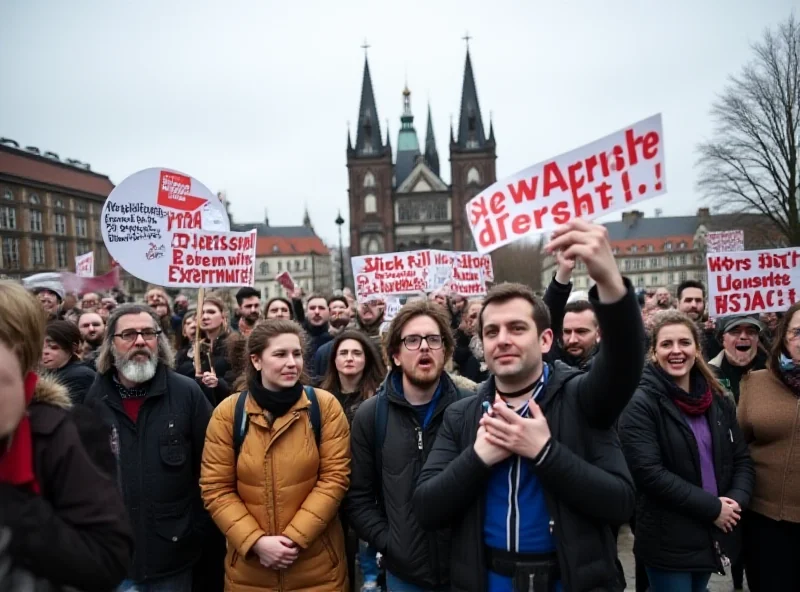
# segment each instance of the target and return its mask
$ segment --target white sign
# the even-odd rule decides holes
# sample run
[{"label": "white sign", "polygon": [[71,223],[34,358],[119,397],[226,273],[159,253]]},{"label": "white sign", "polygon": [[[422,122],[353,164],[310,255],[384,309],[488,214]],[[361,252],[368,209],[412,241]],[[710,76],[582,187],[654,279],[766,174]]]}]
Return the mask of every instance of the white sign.
[{"label": "white sign", "polygon": [[781,249],[732,252],[707,255],[709,298],[708,296],[709,317],[718,317],[756,313],[784,311],[800,299],[800,248]]},{"label": "white sign", "polygon": [[729,230],[727,231],[708,232],[705,236],[706,246],[706,252],[711,253],[737,251],[745,251],[744,240],[744,230]]},{"label": "white sign", "polygon": [[577,149],[534,165],[490,186],[468,202],[466,208],[467,218],[479,253],[487,253],[526,236],[551,231],[575,217],[593,219],[665,193],[664,146],[661,116],[656,115]]},{"label": "white sign", "polygon": [[76,266],[76,275],[80,277],[94,277],[94,251],[89,251],[91,252],[76,256],[75,260]]},{"label": "white sign", "polygon": [[185,174],[163,168],[152,168],[135,173],[121,182],[108,197],[102,211],[102,234],[110,255],[127,271],[141,280],[161,286],[176,287],[252,286],[254,282],[256,232],[229,232],[229,222],[224,205],[215,194],[197,180]]}]

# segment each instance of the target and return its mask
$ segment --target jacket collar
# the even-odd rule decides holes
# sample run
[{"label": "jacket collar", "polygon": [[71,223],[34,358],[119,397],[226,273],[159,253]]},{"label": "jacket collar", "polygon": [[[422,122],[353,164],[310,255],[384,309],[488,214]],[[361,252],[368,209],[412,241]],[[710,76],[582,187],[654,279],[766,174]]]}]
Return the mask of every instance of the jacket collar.
[{"label": "jacket collar", "polygon": [[[558,359],[556,362],[551,365],[551,372],[546,386],[544,391],[537,400],[538,404],[542,409],[546,408],[563,388],[568,381],[584,373],[581,370],[571,367]],[[477,393],[478,399],[482,402],[487,401],[491,403],[494,399],[496,391],[495,378],[492,374],[488,379],[479,385]]]}]

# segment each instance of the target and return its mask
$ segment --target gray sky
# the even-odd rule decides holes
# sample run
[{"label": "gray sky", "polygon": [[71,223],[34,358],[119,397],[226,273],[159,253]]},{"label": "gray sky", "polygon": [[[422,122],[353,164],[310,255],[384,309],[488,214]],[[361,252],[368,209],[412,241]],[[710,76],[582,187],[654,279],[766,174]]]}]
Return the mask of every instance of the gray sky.
[{"label": "gray sky", "polygon": [[498,147],[498,179],[658,112],[664,113],[668,194],[646,203],[645,212],[661,207],[666,215],[690,214],[697,209],[695,145],[712,131],[708,111],[714,96],[751,56],[749,44],[791,13],[792,0],[674,0],[666,3],[635,0],[574,0],[569,2],[379,1],[300,2],[192,0],[140,0],[133,2],[98,0],[1,0],[0,5],[0,135],[87,162],[117,183],[133,172],[152,166],[167,166],[194,175],[213,191],[226,190],[237,222],[259,221],[268,207],[271,225],[300,225],[306,203],[317,231],[329,244],[336,241],[335,217],[339,207],[347,219],[346,130],[357,117],[363,66],[363,40],[370,41],[369,59],[383,134],[388,120],[395,148],[406,75],[421,144],[424,140],[426,103],[430,99],[444,179],[449,182],[448,147],[450,116],[458,114],[465,53],[464,34],[470,32],[473,64],[485,125],[492,111]]}]

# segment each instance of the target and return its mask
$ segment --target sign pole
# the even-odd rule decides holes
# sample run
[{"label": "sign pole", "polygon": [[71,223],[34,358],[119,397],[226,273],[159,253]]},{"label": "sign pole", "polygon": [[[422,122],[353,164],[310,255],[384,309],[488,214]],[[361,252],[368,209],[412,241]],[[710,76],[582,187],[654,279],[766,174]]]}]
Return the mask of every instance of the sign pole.
[{"label": "sign pole", "polygon": [[203,304],[204,304],[205,289],[201,287],[198,291],[197,301],[196,322],[194,349],[194,358],[195,376],[201,376],[202,372],[200,346],[201,340],[201,325]]}]

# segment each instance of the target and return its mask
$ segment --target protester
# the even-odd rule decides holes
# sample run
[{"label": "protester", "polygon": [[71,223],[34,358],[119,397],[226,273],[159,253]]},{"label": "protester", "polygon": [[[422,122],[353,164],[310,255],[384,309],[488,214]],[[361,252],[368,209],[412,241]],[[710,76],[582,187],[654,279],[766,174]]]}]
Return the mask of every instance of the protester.
[{"label": "protester", "polygon": [[292,305],[290,301],[282,297],[274,297],[267,301],[264,311],[264,315],[265,319],[286,319],[295,320],[295,317]]},{"label": "protester", "polygon": [[178,350],[176,354],[176,370],[180,373],[188,376],[188,370],[183,370],[183,365],[188,362],[192,362],[192,370],[194,365],[192,347],[195,340],[197,324],[196,311],[194,308],[190,308],[184,314],[176,336],[176,347]]},{"label": "protester", "polygon": [[767,369],[750,372],[742,378],[738,414],[738,418],[745,440],[749,445],[755,468],[755,483],[750,509],[743,518],[745,571],[751,592],[767,592],[775,590],[800,590],[800,563],[796,554],[800,546],[800,485],[797,455],[800,448],[800,430],[797,426],[799,410],[800,386],[800,302],[791,306],[783,317],[776,331]]},{"label": "protester", "polygon": [[[2,281],[0,285],[0,311],[0,392],[0,539],[4,539],[0,553],[0,589],[12,591],[79,589],[87,592],[112,590],[122,581],[130,564],[133,542],[123,502],[113,477],[103,472],[84,447],[80,434],[68,410],[71,404],[65,389],[51,379],[35,375],[45,336],[44,318],[40,304],[18,284]],[[105,455],[114,462],[107,434]],[[90,416],[84,413],[82,421],[90,421]],[[103,431],[99,423],[94,429]]]},{"label": "protester", "polygon": [[[332,355],[320,386],[334,395],[341,405],[350,425],[359,406],[376,392],[385,375],[385,368],[380,356],[368,338],[361,332],[354,330],[345,330],[336,337],[332,343]],[[365,543],[360,548],[359,558],[363,579],[362,592],[366,592],[377,588],[378,572],[376,556],[377,549]],[[345,513],[341,511],[340,516],[344,530],[351,591],[355,585],[355,559],[356,551],[359,547],[358,538],[349,526]]]},{"label": "protester", "polygon": [[248,336],[253,329],[257,321],[261,318],[260,305],[260,292],[252,287],[243,287],[237,291],[236,298],[240,316],[236,330],[244,336]]},{"label": "protester", "polygon": [[333,296],[328,301],[328,305],[330,314],[329,323],[329,333],[333,336],[337,335],[348,328],[352,322],[349,306],[344,296]]},{"label": "protester", "polygon": [[307,365],[311,368],[314,356],[318,349],[323,345],[333,340],[333,336],[329,333],[329,323],[330,313],[327,301],[324,296],[317,294],[312,294],[308,299],[307,304],[306,317],[303,326],[309,337],[308,348],[306,354]]},{"label": "protester", "polygon": [[120,483],[134,530],[136,552],[131,570],[121,590],[188,592],[192,589],[192,568],[199,559],[202,545],[209,531],[210,522],[202,507],[199,488],[200,464],[206,429],[211,413],[211,407],[196,382],[173,372],[174,353],[165,334],[161,331],[159,319],[150,307],[139,304],[119,306],[110,317],[104,342],[97,360],[98,377],[87,396],[87,403],[101,409],[107,421],[114,429],[114,440],[118,443],[121,472]]},{"label": "protester", "polygon": [[[230,335],[228,324],[227,308],[222,300],[215,296],[211,295],[205,297],[200,318],[202,341],[198,344],[193,344],[200,349],[200,368],[195,368],[193,362],[190,374],[185,375],[196,378],[208,400],[215,406],[227,397],[232,391],[232,383],[236,377],[231,374],[231,367],[227,355],[227,341]],[[184,365],[182,368],[184,372],[189,369]]]},{"label": "protester", "polygon": [[565,305],[561,336],[562,361],[573,367],[583,370],[589,370],[598,350],[601,337],[598,321],[591,302],[587,300],[575,300]]},{"label": "protester", "polygon": [[445,363],[451,357],[454,345],[446,310],[439,303],[423,300],[404,305],[393,319],[388,331],[387,352],[393,368],[374,396],[361,404],[353,420],[351,445],[353,458],[352,481],[346,502],[347,515],[358,536],[381,552],[387,571],[386,578],[388,590],[445,590],[450,588],[448,561],[450,536],[448,531],[425,533],[412,510],[411,502],[418,476],[439,432],[446,409],[461,398],[473,394],[459,390],[444,370]]},{"label": "protester", "polygon": [[719,342],[717,338],[715,321],[706,318],[706,290],[704,284],[697,280],[685,280],[679,284],[677,290],[678,310],[686,314],[697,325],[701,338],[701,352],[706,361],[710,360],[718,355],[721,350]]},{"label": "protester", "polygon": [[87,292],[82,295],[81,300],[81,304],[80,309],[85,310],[95,309],[100,305],[101,299],[98,293],[91,292]]},{"label": "protester", "polygon": [[81,362],[79,355],[81,344],[81,334],[77,326],[70,322],[59,320],[47,322],[42,357],[42,366],[61,384],[66,388],[72,403],[82,403],[94,381],[96,375],[95,371]]},{"label": "protester", "polygon": [[101,317],[104,323],[106,323],[111,312],[118,306],[118,302],[114,298],[110,297],[105,297],[101,299],[101,303],[97,310],[98,313]]},{"label": "protester", "polygon": [[478,359],[473,350],[472,343],[476,333],[477,319],[482,304],[482,300],[471,300],[463,310],[460,318],[461,320],[458,328],[453,335],[455,340],[453,359],[459,374],[477,383],[481,382],[487,378],[488,374],[482,358]]},{"label": "protester", "polygon": [[604,338],[592,367],[586,374],[558,362],[552,365],[542,359],[554,343],[548,308],[526,285],[501,284],[489,290],[478,321],[487,362],[494,376],[481,385],[476,396],[452,405],[445,414],[444,422],[420,478],[413,501],[414,514],[426,529],[453,527],[450,570],[453,590],[527,590],[534,580],[534,590],[623,590],[617,567],[614,529],[629,519],[634,506],[634,487],[612,426],[637,387],[644,356],[641,316],[632,285],[620,275],[604,228],[576,218],[554,231],[548,251],[562,251],[564,259],[581,259],[595,283],[589,294]]},{"label": "protester", "polygon": [[683,313],[674,310],[662,312],[655,316],[651,339],[650,361],[644,370],[640,387],[620,420],[620,435],[624,452],[638,492],[634,554],[645,564],[651,592],[704,592],[712,572],[721,572],[727,561],[737,561],[741,548],[741,528],[737,528],[743,509],[748,506],[753,488],[753,468],[746,444],[737,424],[735,406],[702,358],[700,332],[695,322]]},{"label": "protester", "polygon": [[105,322],[99,313],[92,311],[84,311],[78,318],[77,323],[79,331],[84,344],[84,352],[82,358],[83,363],[93,370],[96,370],[95,363],[99,348],[103,341],[105,332]]},{"label": "protester", "polygon": [[[303,386],[303,332],[297,323],[284,320],[273,320],[257,324],[247,340],[249,361],[243,393],[229,398],[216,408],[208,429],[202,467],[201,485],[206,506],[228,541],[228,552],[225,561],[227,590],[307,590],[340,592],[347,587],[347,579],[343,534],[337,513],[349,482],[349,432],[344,412],[330,393],[320,389],[310,389],[317,405],[319,438],[315,434],[313,422],[314,406]],[[241,396],[245,397],[243,411],[247,426],[238,451],[234,440],[236,407]]]},{"label": "protester", "polygon": [[37,298],[48,317],[52,319],[58,318],[62,301],[64,297],[63,287],[54,285],[46,287],[42,286],[33,287],[32,292]]},{"label": "protester", "polygon": [[766,328],[757,318],[748,316],[731,316],[721,319],[720,327],[723,349],[717,356],[709,361],[709,365],[722,385],[732,394],[737,405],[740,394],[740,381],[744,375],[753,370],[761,370],[766,368],[767,353],[760,348],[759,334]]}]

